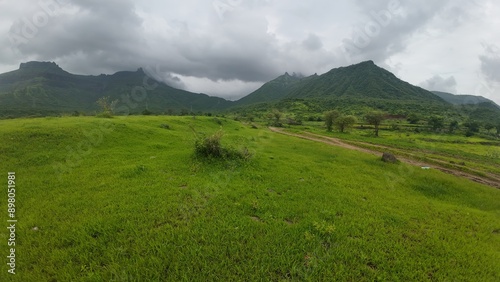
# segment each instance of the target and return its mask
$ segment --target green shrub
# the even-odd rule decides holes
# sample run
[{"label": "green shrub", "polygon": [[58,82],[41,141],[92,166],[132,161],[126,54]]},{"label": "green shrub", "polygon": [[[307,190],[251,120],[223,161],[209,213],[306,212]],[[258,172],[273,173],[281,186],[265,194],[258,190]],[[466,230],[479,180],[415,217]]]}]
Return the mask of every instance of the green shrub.
[{"label": "green shrub", "polygon": [[224,131],[220,130],[213,134],[213,135],[201,137],[197,137],[195,144],[195,155],[198,157],[210,159],[240,159],[245,160],[250,158],[251,155],[246,147],[241,151],[239,151],[230,147],[224,147],[221,142]]},{"label": "green shrub", "polygon": [[221,120],[216,117],[217,118],[213,118],[213,120],[216,124],[221,125],[223,124],[222,120]]}]

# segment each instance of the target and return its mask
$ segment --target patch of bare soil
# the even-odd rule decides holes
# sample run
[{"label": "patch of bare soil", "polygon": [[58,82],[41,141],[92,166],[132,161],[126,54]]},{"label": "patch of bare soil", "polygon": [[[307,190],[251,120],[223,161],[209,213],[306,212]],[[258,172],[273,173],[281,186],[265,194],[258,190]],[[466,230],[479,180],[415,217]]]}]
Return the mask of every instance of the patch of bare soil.
[{"label": "patch of bare soil", "polygon": [[[405,163],[421,167],[431,167],[440,171],[460,177],[464,177],[476,182],[500,189],[500,179],[499,179],[492,175],[486,177],[475,175],[462,171],[437,165],[438,164],[431,164],[405,157],[401,157],[397,156],[398,160]],[[286,132],[281,128],[270,127],[269,129],[274,132],[290,136],[292,136],[304,139],[318,142],[357,151],[374,155],[381,156],[382,151],[377,151],[364,148],[343,142],[340,139],[329,137],[307,132],[302,134]],[[383,149],[394,149],[394,148],[355,141],[359,144],[364,144],[373,147],[380,148],[383,152]],[[438,160],[432,160],[436,163],[443,162]]]}]

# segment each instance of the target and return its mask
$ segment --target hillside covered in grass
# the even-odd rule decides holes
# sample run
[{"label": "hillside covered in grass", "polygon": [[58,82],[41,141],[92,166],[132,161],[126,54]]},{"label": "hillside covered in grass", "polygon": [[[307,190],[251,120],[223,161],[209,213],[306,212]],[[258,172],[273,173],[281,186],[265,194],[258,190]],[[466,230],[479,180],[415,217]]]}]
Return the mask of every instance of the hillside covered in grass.
[{"label": "hillside covered in grass", "polygon": [[[387,164],[372,155],[273,133],[266,128],[253,128],[249,125],[220,118],[196,117],[149,117],[103,118],[79,117],[0,120],[0,171],[16,171],[18,218],[17,275],[7,274],[5,263],[0,274],[0,281],[279,281],[287,280],[305,281],[499,281],[500,275],[500,191],[495,189],[433,170],[426,170],[403,164]],[[195,137],[223,130],[222,144],[239,150],[246,147],[252,157],[247,160],[206,160],[194,157]],[[0,236],[5,239],[9,235],[7,228],[1,228]],[[0,209],[7,210],[6,201],[1,201]]]}]

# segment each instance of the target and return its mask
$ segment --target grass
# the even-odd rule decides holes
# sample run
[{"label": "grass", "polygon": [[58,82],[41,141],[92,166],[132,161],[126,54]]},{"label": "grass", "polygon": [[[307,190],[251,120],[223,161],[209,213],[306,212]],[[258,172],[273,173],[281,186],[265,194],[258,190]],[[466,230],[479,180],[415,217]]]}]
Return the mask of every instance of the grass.
[{"label": "grass", "polygon": [[[0,171],[16,171],[18,216],[16,276],[8,275],[5,263],[0,272],[0,281],[251,281],[259,280],[334,281],[422,281],[431,280],[499,281],[500,274],[500,191],[435,171],[426,171],[402,164],[387,164],[370,155],[273,133],[264,128],[258,129],[233,121],[205,118],[148,116],[105,119],[81,117],[0,120]],[[246,162],[203,162],[193,157],[195,138],[190,127],[209,135],[220,129],[224,130],[223,144],[247,149],[254,156]],[[2,227],[0,235],[5,242],[9,231]],[[6,210],[6,203],[2,200],[0,210]],[[161,124],[169,124],[169,129],[162,128]],[[6,244],[2,252],[8,256]]]},{"label": "grass", "polygon": [[[358,141],[376,145],[386,146],[394,149],[396,153],[406,152],[417,155],[424,161],[429,161],[436,160],[449,163],[450,167],[461,168],[453,164],[466,163],[461,167],[465,172],[478,171],[481,173],[492,173],[500,175],[500,141],[494,141],[485,139],[478,137],[467,137],[458,135],[442,134],[437,134],[424,132],[420,133],[384,130],[380,132],[380,138],[373,137],[373,130],[367,129],[362,130],[358,129],[351,129],[346,133],[333,132],[327,133],[322,122],[308,122],[306,125],[292,128],[291,131],[299,132],[305,130],[318,134],[339,138],[348,142],[350,141],[354,142]],[[368,146],[369,149],[374,149],[374,146]],[[366,146],[358,143],[355,144],[357,145]]]}]

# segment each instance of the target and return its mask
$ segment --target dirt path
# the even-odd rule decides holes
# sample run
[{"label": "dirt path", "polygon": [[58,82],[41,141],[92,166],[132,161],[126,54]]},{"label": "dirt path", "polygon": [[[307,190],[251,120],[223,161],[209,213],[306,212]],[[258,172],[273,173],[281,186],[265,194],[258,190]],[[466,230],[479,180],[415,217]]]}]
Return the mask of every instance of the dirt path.
[{"label": "dirt path", "polygon": [[[381,151],[377,151],[364,148],[349,144],[344,142],[339,139],[320,135],[307,132],[307,133],[302,134],[286,132],[281,128],[270,127],[269,129],[274,132],[286,135],[323,143],[352,150],[353,150],[378,156],[381,156],[383,149],[395,149],[393,148],[370,144],[366,143],[366,145],[382,149]],[[421,167],[430,167],[460,177],[464,177],[479,183],[500,189],[500,180],[492,177],[484,177],[468,173],[455,169],[443,167],[435,164],[431,164],[405,157],[396,157],[402,162]],[[356,141],[356,143],[364,144],[365,143]]]}]

